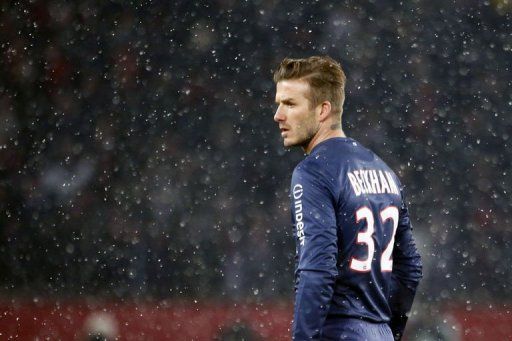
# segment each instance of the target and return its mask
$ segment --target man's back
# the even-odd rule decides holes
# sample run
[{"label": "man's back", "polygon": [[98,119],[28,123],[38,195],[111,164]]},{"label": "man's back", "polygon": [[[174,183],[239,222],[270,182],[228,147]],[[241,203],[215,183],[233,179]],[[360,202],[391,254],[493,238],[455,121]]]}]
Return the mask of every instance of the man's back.
[{"label": "man's back", "polygon": [[[355,318],[377,323],[389,323],[391,319],[405,318],[405,313],[411,306],[416,286],[421,276],[421,262],[413,241],[407,209],[404,203],[399,180],[389,167],[373,153],[354,140],[347,138],[331,138],[320,143],[311,151],[310,155],[297,166],[292,177],[292,219],[296,230],[297,242],[296,299],[294,323],[295,337],[300,339],[302,335],[320,334],[326,319],[341,318]],[[313,293],[320,289],[320,294]]]}]

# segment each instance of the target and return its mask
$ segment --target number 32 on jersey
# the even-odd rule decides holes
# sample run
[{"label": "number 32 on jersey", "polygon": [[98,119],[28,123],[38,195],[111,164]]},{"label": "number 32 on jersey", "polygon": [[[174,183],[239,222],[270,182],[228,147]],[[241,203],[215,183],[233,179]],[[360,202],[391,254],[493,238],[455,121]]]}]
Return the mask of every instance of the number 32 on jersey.
[{"label": "number 32 on jersey", "polygon": [[[362,207],[356,211],[356,223],[362,220],[366,221],[367,228],[365,232],[358,233],[357,238],[357,243],[365,244],[368,250],[368,257],[364,260],[353,258],[351,259],[350,268],[356,271],[362,272],[366,272],[370,271],[375,250],[373,235],[375,231],[375,221],[373,213],[368,207]],[[393,228],[391,239],[385,248],[380,259],[381,271],[387,272],[392,271],[393,262],[391,258],[394,245],[394,241],[397,228],[399,215],[398,208],[394,206],[390,206],[380,211],[379,218],[381,223],[385,224],[387,220],[391,220]]]}]

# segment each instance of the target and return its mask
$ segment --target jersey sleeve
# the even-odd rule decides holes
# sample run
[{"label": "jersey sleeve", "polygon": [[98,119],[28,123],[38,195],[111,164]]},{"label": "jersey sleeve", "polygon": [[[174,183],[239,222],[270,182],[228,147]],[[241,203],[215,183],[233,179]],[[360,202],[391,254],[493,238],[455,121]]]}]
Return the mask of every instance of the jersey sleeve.
[{"label": "jersey sleeve", "polygon": [[323,326],[333,294],[333,288],[337,270],[336,264],[338,251],[337,242],[336,216],[334,206],[334,200],[328,186],[320,174],[309,169],[299,168],[294,173],[292,180],[292,218],[296,232],[297,252],[296,284],[294,314],[292,330],[294,340],[320,339]]},{"label": "jersey sleeve", "polygon": [[412,229],[407,206],[402,189],[401,193],[402,197],[402,205],[400,210],[399,221],[396,234],[393,252],[393,268],[391,278],[391,283],[389,301],[392,314],[390,324],[395,340],[400,340],[403,333],[419,282],[422,276],[422,266],[421,259],[416,247],[412,233]]}]

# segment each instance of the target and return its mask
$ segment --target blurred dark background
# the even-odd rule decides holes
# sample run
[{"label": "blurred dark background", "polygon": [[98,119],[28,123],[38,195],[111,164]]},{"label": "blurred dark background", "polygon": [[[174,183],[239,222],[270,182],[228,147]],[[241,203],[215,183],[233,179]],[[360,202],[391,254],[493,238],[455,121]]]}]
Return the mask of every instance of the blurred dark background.
[{"label": "blurred dark background", "polygon": [[284,150],[274,119],[274,86],[271,72],[283,58],[327,54],[341,62],[348,76],[344,117],[345,132],[376,152],[398,172],[406,188],[417,239],[425,265],[425,280],[421,283],[415,307],[418,313],[435,315],[444,304],[479,305],[509,309],[512,281],[510,140],[512,132],[512,4],[506,0],[478,1],[283,1],[273,0],[233,1],[39,1],[0,3],[0,289],[4,297],[96,297],[200,300],[213,297],[237,301],[292,300],[293,245],[288,193],[291,170],[304,157],[299,150]]}]

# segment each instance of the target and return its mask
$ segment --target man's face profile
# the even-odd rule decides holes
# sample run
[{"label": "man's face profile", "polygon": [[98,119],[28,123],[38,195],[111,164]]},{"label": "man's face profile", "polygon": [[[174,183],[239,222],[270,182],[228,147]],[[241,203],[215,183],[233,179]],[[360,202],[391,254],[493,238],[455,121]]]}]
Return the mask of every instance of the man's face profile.
[{"label": "man's face profile", "polygon": [[315,109],[311,107],[311,103],[309,99],[310,87],[306,81],[298,79],[280,80],[276,86],[276,92],[275,101],[278,107],[274,116],[274,121],[278,123],[283,141],[284,147],[299,146],[306,146],[311,140],[318,130],[318,124],[315,113]]}]

